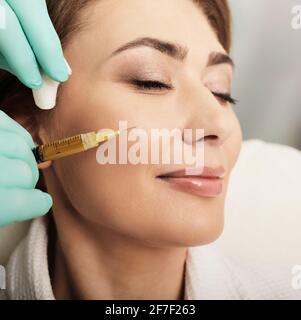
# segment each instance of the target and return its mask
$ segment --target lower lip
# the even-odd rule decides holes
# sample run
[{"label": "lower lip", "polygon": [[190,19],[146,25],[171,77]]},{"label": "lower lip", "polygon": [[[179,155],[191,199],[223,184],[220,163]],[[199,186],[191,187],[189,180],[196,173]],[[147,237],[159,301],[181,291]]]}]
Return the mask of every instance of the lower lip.
[{"label": "lower lip", "polygon": [[165,178],[159,177],[159,179],[170,184],[180,190],[185,192],[194,194],[201,197],[215,197],[222,193],[223,181],[221,178],[189,177],[163,177]]}]

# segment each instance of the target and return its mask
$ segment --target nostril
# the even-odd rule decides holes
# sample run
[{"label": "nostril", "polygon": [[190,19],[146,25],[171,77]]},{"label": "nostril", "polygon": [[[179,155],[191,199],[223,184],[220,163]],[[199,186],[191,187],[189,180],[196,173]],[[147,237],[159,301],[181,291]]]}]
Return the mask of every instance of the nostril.
[{"label": "nostril", "polygon": [[218,136],[216,135],[209,135],[204,138],[206,140],[213,140],[218,139]]}]

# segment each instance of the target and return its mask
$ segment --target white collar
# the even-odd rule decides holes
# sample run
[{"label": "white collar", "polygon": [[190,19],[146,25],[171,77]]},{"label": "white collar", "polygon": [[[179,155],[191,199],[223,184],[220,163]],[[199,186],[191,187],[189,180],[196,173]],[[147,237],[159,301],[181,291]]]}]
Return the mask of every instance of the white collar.
[{"label": "white collar", "polygon": [[[19,300],[55,300],[51,284],[48,266],[47,248],[48,244],[47,225],[46,218],[42,217],[34,220],[31,225],[27,236],[19,245],[15,250],[10,259],[7,268],[7,287],[6,294],[8,299]],[[231,272],[231,267],[225,258],[219,253],[214,245],[208,245],[188,248],[185,272],[185,300],[240,299],[240,294]]]}]

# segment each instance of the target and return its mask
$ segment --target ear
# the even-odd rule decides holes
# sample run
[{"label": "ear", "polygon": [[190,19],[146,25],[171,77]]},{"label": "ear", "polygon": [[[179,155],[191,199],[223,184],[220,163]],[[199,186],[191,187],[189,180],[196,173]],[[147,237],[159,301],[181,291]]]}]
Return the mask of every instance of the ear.
[{"label": "ear", "polygon": [[38,164],[38,168],[41,170],[43,170],[47,169],[52,166],[52,161],[48,161]]},{"label": "ear", "polygon": [[[34,138],[35,138],[35,143],[40,144],[38,145],[44,144],[49,142],[48,136],[44,128],[45,127],[40,126]],[[42,170],[44,170],[52,166],[52,161],[47,161],[39,164],[38,163],[38,168]]]},{"label": "ear", "polygon": [[[30,133],[35,144],[40,145],[47,143],[49,140],[47,133],[43,127],[41,126],[37,120],[37,118],[33,112],[29,113],[26,115],[23,114],[19,116],[15,116],[14,119],[16,121],[22,126]],[[38,164],[38,168],[42,170],[44,170],[48,168],[52,165],[52,161],[49,161]],[[34,108],[38,108],[35,105]]]}]

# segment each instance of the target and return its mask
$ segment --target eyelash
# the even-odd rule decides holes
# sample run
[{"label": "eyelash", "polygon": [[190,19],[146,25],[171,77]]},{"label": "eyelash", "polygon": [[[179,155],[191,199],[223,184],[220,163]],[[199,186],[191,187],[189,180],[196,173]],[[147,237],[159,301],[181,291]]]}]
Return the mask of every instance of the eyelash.
[{"label": "eyelash", "polygon": [[136,86],[140,88],[147,89],[160,89],[160,90],[164,88],[169,89],[171,89],[171,87],[163,83],[158,81],[146,80],[140,80],[136,79],[131,82]]},{"label": "eyelash", "polygon": [[[161,82],[157,81],[147,80],[147,81],[135,79],[131,81],[132,84],[139,88],[141,88],[147,90],[156,89],[161,90],[165,88],[166,89],[171,89],[172,87]],[[235,105],[237,104],[237,100],[230,96],[232,95],[228,94],[215,92],[212,92],[213,95],[218,98],[224,101],[224,102],[228,102],[231,104]]]},{"label": "eyelash", "polygon": [[228,102],[233,105],[236,105],[238,101],[232,97],[231,96],[230,94],[220,93],[216,92],[212,92],[212,93],[215,97],[219,98],[224,101],[227,102]]}]

